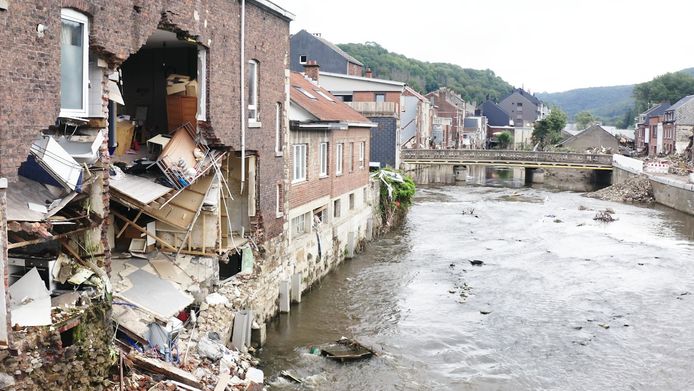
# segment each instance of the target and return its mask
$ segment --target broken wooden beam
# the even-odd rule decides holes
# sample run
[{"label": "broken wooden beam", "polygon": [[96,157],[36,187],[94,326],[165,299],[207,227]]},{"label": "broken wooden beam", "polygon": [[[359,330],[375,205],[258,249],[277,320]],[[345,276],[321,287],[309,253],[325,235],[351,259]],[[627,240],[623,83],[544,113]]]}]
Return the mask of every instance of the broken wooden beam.
[{"label": "broken wooden beam", "polygon": [[174,380],[193,387],[202,388],[203,384],[192,374],[173,365],[156,359],[142,356],[134,351],[132,351],[128,354],[127,358],[131,360],[134,365],[144,370],[165,376],[168,379]]},{"label": "broken wooden beam", "polygon": [[172,250],[176,251],[177,249],[164,240],[149,232],[145,229],[141,227],[126,217],[115,211],[111,213],[113,213],[115,217],[117,217],[122,220],[128,225],[128,224],[132,226],[137,230],[144,234],[153,238],[168,248]]}]

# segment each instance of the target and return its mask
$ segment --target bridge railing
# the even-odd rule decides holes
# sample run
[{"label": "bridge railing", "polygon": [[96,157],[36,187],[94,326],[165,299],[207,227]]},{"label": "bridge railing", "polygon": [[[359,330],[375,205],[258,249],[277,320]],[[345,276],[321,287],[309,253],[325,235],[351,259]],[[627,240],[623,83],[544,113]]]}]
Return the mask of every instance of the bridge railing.
[{"label": "bridge railing", "polygon": [[585,164],[612,165],[612,155],[556,152],[508,151],[510,150],[467,150],[445,149],[402,149],[400,158],[404,161],[415,161],[419,160],[430,161],[488,161],[492,162],[505,161],[535,162]]}]

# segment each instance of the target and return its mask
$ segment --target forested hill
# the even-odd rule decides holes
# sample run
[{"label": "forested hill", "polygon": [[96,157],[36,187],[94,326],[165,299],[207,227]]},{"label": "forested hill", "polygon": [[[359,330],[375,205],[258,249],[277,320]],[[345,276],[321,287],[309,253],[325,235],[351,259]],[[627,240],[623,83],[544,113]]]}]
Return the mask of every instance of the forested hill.
[{"label": "forested hill", "polygon": [[536,93],[537,97],[550,105],[556,105],[566,112],[570,120],[579,112],[586,111],[602,119],[608,124],[617,124],[623,121],[625,116],[630,115],[629,110],[633,108],[635,102],[632,96],[634,85],[623,85],[621,86],[597,87],[584,88],[555,93]]},{"label": "forested hill", "polygon": [[478,70],[465,68],[449,63],[435,63],[425,62],[409,58],[402,55],[390,52],[376,43],[368,42],[364,44],[338,44],[339,47],[363,63],[365,67],[371,68],[374,73],[374,77],[405,82],[420,93],[432,92],[440,87],[448,87],[452,89],[468,101],[483,102],[488,98],[497,101],[512,91],[512,86],[489,70]]}]

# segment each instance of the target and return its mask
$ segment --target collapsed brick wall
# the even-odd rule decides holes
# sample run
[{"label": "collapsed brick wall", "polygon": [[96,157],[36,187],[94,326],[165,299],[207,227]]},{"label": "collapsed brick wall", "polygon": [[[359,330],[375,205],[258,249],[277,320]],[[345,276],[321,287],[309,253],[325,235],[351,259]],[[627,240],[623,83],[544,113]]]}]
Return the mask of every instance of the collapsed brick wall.
[{"label": "collapsed brick wall", "polygon": [[106,321],[106,311],[109,306],[105,303],[91,306],[80,318],[80,324],[67,332],[72,334],[75,342],[69,346],[64,346],[58,328],[50,326],[31,328],[28,333],[13,332],[13,341],[19,346],[24,346],[19,355],[12,355],[7,351],[0,351],[0,371],[14,376],[14,385],[10,389],[19,391],[28,390],[97,390],[104,389],[115,358],[111,353],[111,339],[113,332],[110,323]]},{"label": "collapsed brick wall", "polygon": [[[239,97],[240,2],[224,0],[184,0],[178,1],[156,0],[64,0],[60,2],[11,2],[7,10],[0,12],[0,22],[5,40],[0,50],[0,112],[0,175],[14,182],[19,164],[25,160],[32,142],[41,131],[54,123],[60,112],[60,19],[61,7],[74,9],[87,15],[90,23],[90,47],[114,68],[140,49],[157,28],[162,27],[194,38],[208,49],[208,121],[214,136],[236,151],[241,149]],[[266,236],[273,237],[281,232],[282,220],[275,217],[275,184],[283,179],[284,159],[274,155],[275,131],[274,127],[275,103],[286,103],[284,78],[289,48],[289,22],[249,1],[246,7],[246,58],[259,61],[259,113],[262,127],[248,130],[246,137],[246,149],[258,152],[259,204]],[[47,26],[43,35],[37,32],[37,25]]]}]

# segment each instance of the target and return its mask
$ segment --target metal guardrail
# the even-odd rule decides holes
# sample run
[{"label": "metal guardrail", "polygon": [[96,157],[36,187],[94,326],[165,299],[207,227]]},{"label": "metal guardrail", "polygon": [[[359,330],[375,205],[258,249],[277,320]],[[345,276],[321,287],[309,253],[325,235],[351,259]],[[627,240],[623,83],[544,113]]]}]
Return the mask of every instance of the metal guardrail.
[{"label": "metal guardrail", "polygon": [[520,164],[527,163],[537,164],[541,163],[571,166],[612,166],[612,155],[553,152],[514,151],[504,150],[467,150],[445,149],[402,149],[401,154],[401,160],[406,163],[428,162],[433,163],[440,162],[465,164],[466,163],[495,163],[502,162],[507,163],[516,162]]}]

